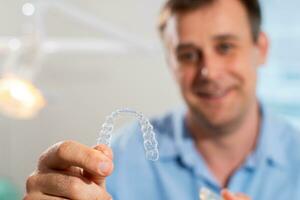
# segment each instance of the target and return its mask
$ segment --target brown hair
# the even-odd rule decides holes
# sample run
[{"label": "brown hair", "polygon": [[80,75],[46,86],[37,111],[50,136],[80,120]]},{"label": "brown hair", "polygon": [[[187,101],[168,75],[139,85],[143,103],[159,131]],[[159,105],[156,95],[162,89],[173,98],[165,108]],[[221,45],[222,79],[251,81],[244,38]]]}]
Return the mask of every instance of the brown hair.
[{"label": "brown hair", "polygon": [[[161,34],[162,34],[166,26],[169,17],[175,14],[182,12],[186,12],[190,11],[206,6],[211,5],[212,3],[218,1],[216,0],[168,0],[164,6],[160,14],[159,25],[159,30]],[[260,5],[258,1],[259,0],[239,0],[245,8],[247,12],[252,32],[253,40],[256,41],[261,30],[262,17]]]}]

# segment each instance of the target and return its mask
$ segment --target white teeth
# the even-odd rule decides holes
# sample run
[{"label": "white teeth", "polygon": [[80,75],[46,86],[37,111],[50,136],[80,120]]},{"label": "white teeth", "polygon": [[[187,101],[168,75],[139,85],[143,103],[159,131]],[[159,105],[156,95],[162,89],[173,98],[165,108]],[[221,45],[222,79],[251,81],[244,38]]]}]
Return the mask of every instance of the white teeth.
[{"label": "white teeth", "polygon": [[226,95],[227,91],[221,90],[217,90],[219,91],[209,92],[196,92],[199,94],[203,96],[205,96],[213,98],[218,98],[222,97]]},{"label": "white teeth", "polygon": [[217,97],[215,98],[221,97],[225,95],[225,92],[219,91],[216,92],[210,96],[215,97]]}]

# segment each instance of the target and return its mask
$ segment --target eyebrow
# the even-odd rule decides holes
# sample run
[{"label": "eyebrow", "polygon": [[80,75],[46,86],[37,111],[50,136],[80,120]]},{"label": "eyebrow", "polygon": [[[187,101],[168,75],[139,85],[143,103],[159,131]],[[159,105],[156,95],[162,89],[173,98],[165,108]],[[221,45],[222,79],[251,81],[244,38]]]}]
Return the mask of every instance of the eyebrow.
[{"label": "eyebrow", "polygon": [[189,49],[198,49],[198,47],[191,43],[181,43],[183,44],[179,44],[176,48],[176,52],[178,52],[182,50]]},{"label": "eyebrow", "polygon": [[[217,35],[212,37],[212,39],[217,41],[232,40],[239,40],[241,39],[237,36],[232,34],[220,34],[222,35]],[[176,48],[176,52],[178,52],[182,50],[189,49],[199,49],[199,47],[192,43],[183,43],[179,44]]]},{"label": "eyebrow", "polygon": [[225,40],[237,40],[241,39],[237,36],[232,34],[224,34],[220,35],[217,35],[212,37],[214,41],[215,40],[222,40],[220,41]]}]

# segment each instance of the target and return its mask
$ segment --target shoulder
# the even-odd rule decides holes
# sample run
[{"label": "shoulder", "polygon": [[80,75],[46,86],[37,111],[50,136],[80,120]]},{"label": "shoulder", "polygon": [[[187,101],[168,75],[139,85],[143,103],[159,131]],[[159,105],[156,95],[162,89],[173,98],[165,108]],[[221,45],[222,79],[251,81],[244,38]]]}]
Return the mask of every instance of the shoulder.
[{"label": "shoulder", "polygon": [[300,133],[299,129],[286,120],[280,117],[273,117],[272,122],[272,123],[274,127],[274,132],[276,133],[277,131],[277,136],[273,136],[278,138],[277,139],[277,148],[282,149],[283,153],[283,159],[288,166],[294,168],[298,168],[300,165]]},{"label": "shoulder", "polygon": [[285,122],[283,126],[282,125],[281,136],[281,141],[283,141],[285,145],[286,155],[293,160],[297,160],[299,165],[300,163],[300,133],[299,129],[286,122]]}]

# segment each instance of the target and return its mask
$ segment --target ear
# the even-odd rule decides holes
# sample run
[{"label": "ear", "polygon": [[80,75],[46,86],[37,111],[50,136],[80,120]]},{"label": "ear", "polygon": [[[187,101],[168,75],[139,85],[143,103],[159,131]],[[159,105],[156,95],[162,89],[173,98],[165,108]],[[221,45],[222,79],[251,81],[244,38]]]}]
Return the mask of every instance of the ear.
[{"label": "ear", "polygon": [[258,58],[257,56],[258,60],[257,58],[258,62],[258,65],[262,65],[266,63],[267,58],[269,49],[269,41],[267,36],[264,32],[260,32],[259,37],[258,35],[257,46],[257,50]]},{"label": "ear", "polygon": [[174,53],[172,51],[169,43],[165,42],[164,45],[165,60],[169,70],[172,76],[177,83],[178,81],[178,75],[176,59]]},{"label": "ear", "polygon": [[174,55],[169,55],[172,53],[168,52],[165,54],[167,54],[166,57],[166,61],[170,72],[174,80],[177,82],[179,81],[179,77],[178,70],[176,66],[176,61],[174,57]]}]

